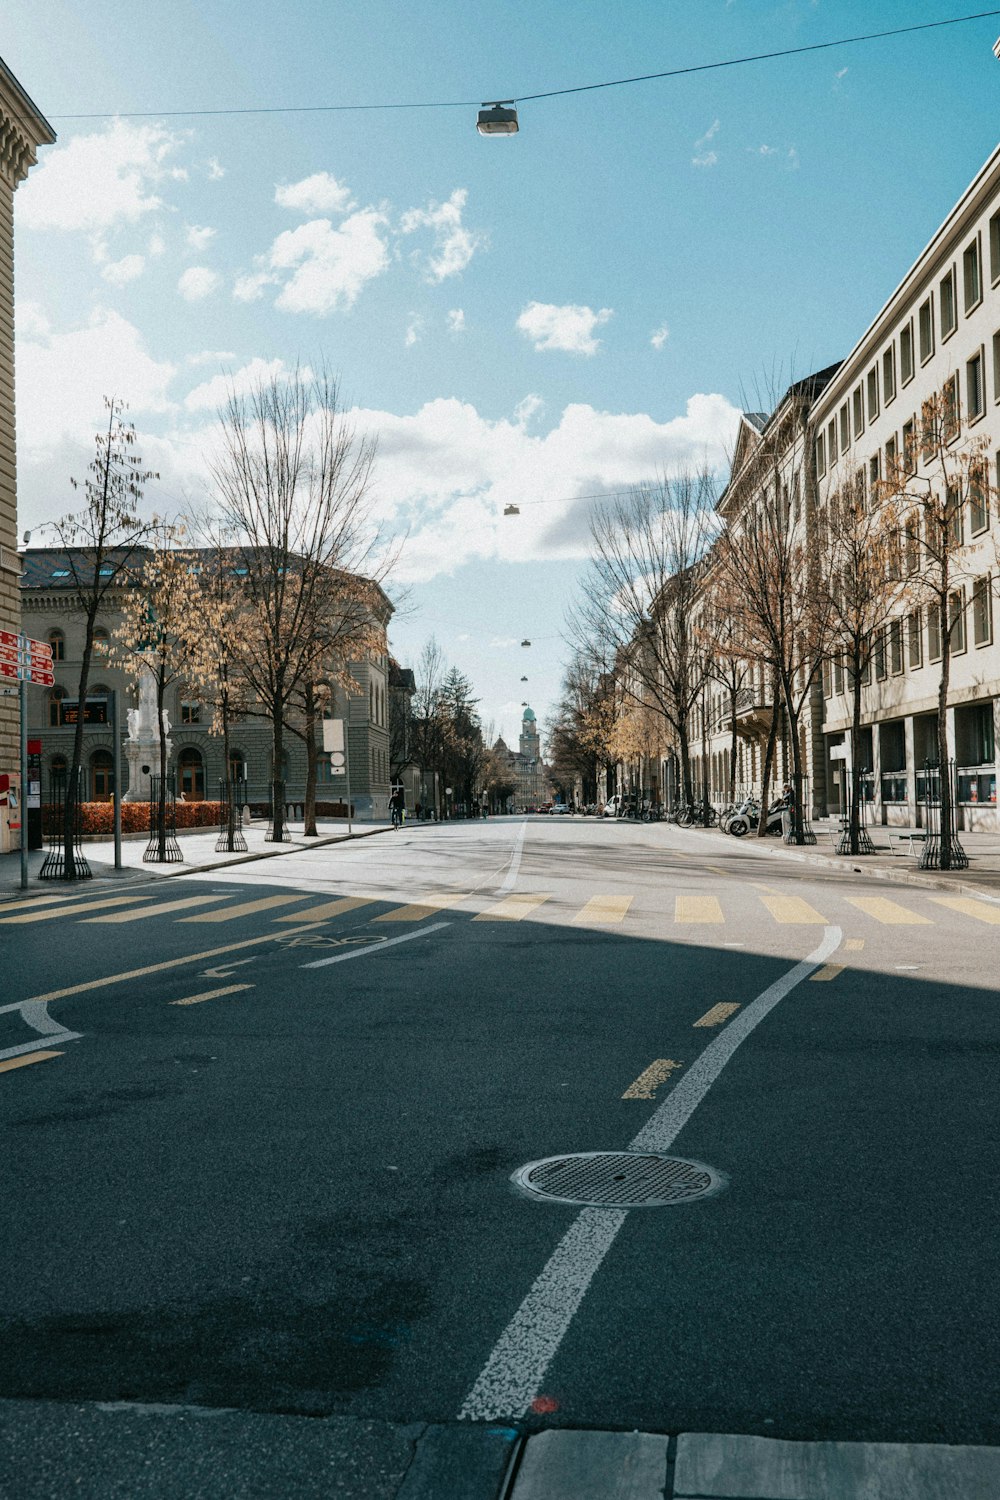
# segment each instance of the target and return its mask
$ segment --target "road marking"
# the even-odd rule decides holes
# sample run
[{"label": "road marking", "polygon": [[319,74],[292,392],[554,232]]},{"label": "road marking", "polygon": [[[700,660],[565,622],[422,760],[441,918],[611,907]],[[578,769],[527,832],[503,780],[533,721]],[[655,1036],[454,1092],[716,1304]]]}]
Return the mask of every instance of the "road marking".
[{"label": "road marking", "polygon": [[603,924],[622,923],[632,903],[633,897],[627,896],[601,895],[592,897],[573,919],[573,923],[584,924],[592,923]]},{"label": "road marking", "polygon": [[683,1067],[682,1063],[668,1059],[657,1059],[645,1069],[623,1094],[621,1099],[639,1099],[650,1100],[654,1098],[657,1087],[667,1079],[673,1071]]},{"label": "road marking", "polygon": [[180,919],[182,923],[216,923],[227,922],[302,900],[303,893],[276,895],[242,903],[234,907],[228,907],[210,912],[203,912],[196,915]]},{"label": "road marking", "polygon": [[968,897],[954,896],[933,896],[929,898],[936,903],[985,923],[996,925],[1000,924],[1000,908],[987,905]]},{"label": "road marking", "polygon": [[675,898],[675,922],[681,924],[693,923],[702,924],[721,924],[725,920],[717,898],[713,895],[684,895],[678,894]]},{"label": "road marking", "polygon": [[225,978],[230,977],[237,967],[241,967],[256,961],[258,955],[251,955],[243,959],[233,960],[225,965],[201,971],[201,977],[218,978]]},{"label": "road marking", "polygon": [[164,902],[134,910],[112,913],[84,919],[88,923],[124,923],[141,920],[161,914],[214,902],[218,903],[219,899],[218,895],[203,895]]},{"label": "road marking", "polygon": [[850,938],[845,941],[844,946],[845,951],[858,952],[863,950],[865,945],[865,940],[860,938]]},{"label": "road marking", "polygon": [[[627,1211],[592,1207],[581,1210],[500,1337],[458,1413],[459,1419],[486,1421],[520,1417],[528,1410],[591,1282],[628,1215]],[[842,938],[841,929],[828,926],[817,949],[764,991],[722,1030],[678,1081],[627,1149],[631,1151],[667,1151],[739,1046],[774,1007],[835,952]]]},{"label": "road marking", "polygon": [[382,939],[367,946],[336,954],[327,958],[316,960],[300,966],[304,968],[317,968],[358,958],[373,952],[380,952],[391,946],[426,936],[433,932],[449,926],[450,922],[445,921],[433,924],[418,931],[401,935],[390,939]]},{"label": "road marking", "polygon": [[376,922],[414,922],[421,921],[441,910],[448,909],[469,898],[468,894],[443,893],[443,894],[426,898],[422,903],[402,906],[372,919]]},{"label": "road marking", "polygon": [[140,968],[91,980],[37,996],[30,997],[30,1002],[49,1002],[160,972],[191,963],[195,963],[266,942],[275,942],[296,932],[311,930],[311,924],[284,934],[267,933],[189,955],[167,960]]},{"label": "road marking", "polygon": [[504,880],[498,888],[500,893],[505,893],[512,890],[517,879],[523,851],[523,847],[528,824],[524,821],[521,825],[515,841],[511,856],[509,868]]},{"label": "road marking", "polygon": [[93,896],[93,886],[84,880],[83,888],[73,892],[67,891],[60,891],[56,894],[41,895],[9,901],[0,902],[0,912],[42,907]]},{"label": "road marking", "polygon": [[840,964],[831,964],[824,967],[810,976],[812,982],[818,982],[830,981],[836,978],[844,969],[846,965]]},{"label": "road marking", "polygon": [[189,1006],[220,997],[252,989],[256,986],[250,984],[237,984],[200,993],[196,995],[173,1001],[168,1003],[177,1006]]},{"label": "road marking", "polygon": [[882,897],[846,897],[847,902],[884,925],[932,925],[931,920],[889,899]]},{"label": "road marking", "polygon": [[802,898],[795,896],[770,895],[766,892],[759,897],[778,924],[819,924],[826,925],[826,919]]},{"label": "road marking", "polygon": [[294,914],[286,914],[273,920],[282,923],[296,923],[303,919],[316,920],[325,920],[373,903],[375,898],[353,898],[345,897],[323,903]]},{"label": "road marking", "polygon": [[693,1023],[693,1027],[713,1027],[721,1024],[725,1021],[741,1007],[738,1003],[719,1003],[706,1012],[700,1019]]},{"label": "road marking", "polygon": [[551,895],[543,894],[519,894],[511,895],[490,909],[480,913],[472,919],[476,921],[519,921],[543,904],[551,899]]},{"label": "road marking", "polygon": [[12,916],[7,916],[0,918],[3,923],[29,923],[76,915],[78,912],[128,904],[150,899],[147,894],[142,896],[136,895],[90,900],[72,905],[49,906],[45,911],[32,911]]},{"label": "road marking", "polygon": [[11,1071],[30,1064],[62,1056],[62,1052],[50,1050],[46,1051],[36,1051],[16,1057],[12,1057],[0,1062],[0,1073]]}]

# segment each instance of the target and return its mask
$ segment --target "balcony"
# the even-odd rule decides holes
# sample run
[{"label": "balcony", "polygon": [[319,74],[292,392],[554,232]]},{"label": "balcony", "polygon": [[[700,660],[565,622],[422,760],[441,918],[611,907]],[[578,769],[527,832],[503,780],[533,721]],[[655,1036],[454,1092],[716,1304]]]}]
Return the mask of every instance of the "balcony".
[{"label": "balcony", "polygon": [[[747,738],[756,738],[769,732],[772,716],[772,705],[765,697],[763,691],[755,686],[738,689],[735,700],[735,715],[738,734]],[[732,715],[729,704],[726,702],[713,727],[713,733],[726,733],[730,728]]]}]

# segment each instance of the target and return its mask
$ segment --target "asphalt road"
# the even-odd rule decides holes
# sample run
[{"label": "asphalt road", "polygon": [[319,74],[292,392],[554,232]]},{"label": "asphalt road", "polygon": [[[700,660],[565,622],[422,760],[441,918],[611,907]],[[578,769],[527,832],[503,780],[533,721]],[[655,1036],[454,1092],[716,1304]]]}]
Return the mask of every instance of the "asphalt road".
[{"label": "asphalt road", "polygon": [[[803,865],[700,831],[544,818],[428,827],[149,886],[103,884],[0,909],[0,1101],[5,1254],[0,1259],[0,1397],[171,1403],[447,1423],[463,1411],[495,1421],[535,1411],[544,1425],[979,1444],[1000,1444],[1000,1374],[995,1357],[998,1003],[995,982],[999,907]],[[787,991],[711,1078],[669,1148],[722,1174],[725,1190],[688,1206],[630,1211],[614,1233],[586,1228],[611,1212],[529,1200],[509,1179],[526,1162],[569,1151],[623,1151],[681,1087],[694,1085],[759,997],[825,944],[835,950]],[[518,1314],[547,1265],[551,1282]]]}]

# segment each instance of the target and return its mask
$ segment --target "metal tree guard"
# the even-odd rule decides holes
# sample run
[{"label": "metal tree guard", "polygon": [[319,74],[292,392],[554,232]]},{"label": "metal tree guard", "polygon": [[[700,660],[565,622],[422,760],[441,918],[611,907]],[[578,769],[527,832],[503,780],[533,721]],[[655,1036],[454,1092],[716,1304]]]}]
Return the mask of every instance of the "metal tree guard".
[{"label": "metal tree guard", "polygon": [[163,808],[163,828],[160,827],[160,808],[161,778],[155,775],[150,778],[149,818],[150,839],[143,856],[143,862],[183,862],[183,856],[176,836],[176,802],[174,774],[169,772],[162,785],[164,789]]},{"label": "metal tree guard", "polygon": [[67,770],[52,770],[49,777],[49,802],[45,812],[47,816],[47,852],[39,872],[39,879],[92,878],[91,866],[82,851],[82,811],[84,772],[81,766],[74,808],[73,846],[73,868],[68,873],[65,866],[65,822],[68,775]]},{"label": "metal tree guard", "polygon": [[868,813],[868,800],[865,796],[865,778],[871,774],[869,768],[862,768],[859,772],[849,771],[845,767],[844,777],[847,796],[847,807],[842,834],[836,846],[836,854],[841,855],[850,855],[850,822],[856,779],[860,790],[859,803],[859,818],[858,855],[874,855],[876,851],[867,829]]},{"label": "metal tree guard", "polygon": [[247,785],[244,778],[232,780],[220,780],[219,787],[220,817],[220,832],[215,848],[217,852],[247,852],[248,844],[242,830],[243,811],[247,802]]},{"label": "metal tree guard", "polygon": [[[285,781],[271,783],[270,815],[267,829],[264,836],[264,842],[292,841],[291,834],[288,827],[288,809],[285,800]],[[282,808],[281,832],[279,837],[275,832],[275,810],[278,805]]]},{"label": "metal tree guard", "polygon": [[948,869],[962,870],[969,868],[969,859],[957,836],[955,792],[956,788],[954,760],[949,760],[943,770],[949,779],[951,792],[947,830],[943,829],[941,817],[941,767],[938,761],[924,760],[924,823],[926,837],[919,861],[920,869],[941,869],[942,845],[946,837],[949,851]]}]

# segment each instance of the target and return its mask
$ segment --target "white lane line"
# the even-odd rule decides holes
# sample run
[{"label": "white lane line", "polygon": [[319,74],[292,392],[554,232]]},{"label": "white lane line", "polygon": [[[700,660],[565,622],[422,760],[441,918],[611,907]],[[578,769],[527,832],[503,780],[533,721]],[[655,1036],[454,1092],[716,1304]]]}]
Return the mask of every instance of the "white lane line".
[{"label": "white lane line", "polygon": [[447,920],[422,927],[418,930],[372,944],[301,965],[300,967],[309,969],[321,967],[362,957],[375,952],[381,952],[392,946],[419,938],[451,925]]},{"label": "white lane line", "polygon": [[498,889],[500,893],[506,893],[513,889],[518,876],[527,826],[526,820],[521,825],[516,837],[509,868],[504,880]]},{"label": "white lane line", "polygon": [[[577,1216],[499,1339],[458,1414],[459,1419],[489,1421],[525,1415],[594,1276],[627,1217],[627,1211],[587,1207]],[[627,1148],[633,1150],[667,1150],[743,1040],[785,996],[831,956],[843,937],[838,927],[827,927],[819,947],[761,994],[713,1040]]]}]

